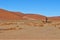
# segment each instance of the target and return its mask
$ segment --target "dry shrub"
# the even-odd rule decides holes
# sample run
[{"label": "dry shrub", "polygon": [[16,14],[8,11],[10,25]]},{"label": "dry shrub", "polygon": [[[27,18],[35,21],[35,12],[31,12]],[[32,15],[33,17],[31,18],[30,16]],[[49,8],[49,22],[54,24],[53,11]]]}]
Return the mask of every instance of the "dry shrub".
[{"label": "dry shrub", "polygon": [[44,22],[43,20],[42,23],[46,24],[45,20]]},{"label": "dry shrub", "polygon": [[55,24],[58,25],[60,25],[60,23]]},{"label": "dry shrub", "polygon": [[33,26],[33,23],[32,22],[26,23],[28,22],[24,23],[24,25]]},{"label": "dry shrub", "polygon": [[9,30],[16,30],[15,26],[14,28],[9,28]]},{"label": "dry shrub", "polygon": [[[45,26],[43,25],[44,23],[42,21],[38,20],[39,21],[35,20],[37,21],[31,20],[27,20],[29,21],[24,21],[26,22],[20,24],[24,25],[31,26]],[[42,25],[42,23],[43,23],[43,24]]]},{"label": "dry shrub", "polygon": [[37,23],[33,23],[34,26],[39,26],[39,24]]},{"label": "dry shrub", "polygon": [[34,25],[37,27],[43,27],[44,25],[45,24],[40,24],[42,23],[38,24],[38,23]]},{"label": "dry shrub", "polygon": [[9,30],[7,29],[0,29],[0,31],[3,30]]},{"label": "dry shrub", "polygon": [[60,25],[60,23],[54,23],[56,24],[51,24],[54,25],[56,27]]},{"label": "dry shrub", "polygon": [[60,27],[57,28],[60,29]]},{"label": "dry shrub", "polygon": [[1,30],[5,30],[3,31],[8,30],[18,30],[19,29],[19,30],[23,28],[19,28],[18,29],[14,27],[14,28],[2,29],[0,29]]},{"label": "dry shrub", "polygon": [[45,25],[41,24],[40,23],[39,27],[43,27]]},{"label": "dry shrub", "polygon": [[52,21],[49,21],[45,22],[47,21],[42,21],[44,24],[48,23],[52,23]]},{"label": "dry shrub", "polygon": [[30,23],[25,23],[26,25],[31,26],[36,26],[36,23],[28,22]]},{"label": "dry shrub", "polygon": [[45,25],[42,23],[33,23],[34,26],[43,27]]},{"label": "dry shrub", "polygon": [[52,21],[47,21],[47,23],[52,23]]},{"label": "dry shrub", "polygon": [[44,25],[40,23],[34,23],[30,22],[30,23],[25,24],[31,26],[36,26],[43,27]]},{"label": "dry shrub", "polygon": [[19,28],[19,30],[22,29],[24,28]]},{"label": "dry shrub", "polygon": [[20,27],[18,25],[15,27]]},{"label": "dry shrub", "polygon": [[54,24],[52,24],[50,25],[56,27],[58,25]]},{"label": "dry shrub", "polygon": [[9,25],[18,24],[16,23],[4,23],[2,24],[0,25]]},{"label": "dry shrub", "polygon": [[1,30],[16,30],[16,28],[8,28],[6,29],[0,29]]},{"label": "dry shrub", "polygon": [[60,23],[55,23],[50,25],[57,27],[60,25]]}]

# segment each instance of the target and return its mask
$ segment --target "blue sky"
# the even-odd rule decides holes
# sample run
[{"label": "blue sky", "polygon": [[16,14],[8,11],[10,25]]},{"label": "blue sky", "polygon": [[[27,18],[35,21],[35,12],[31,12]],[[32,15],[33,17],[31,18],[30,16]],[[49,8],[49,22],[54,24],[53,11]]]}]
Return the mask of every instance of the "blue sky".
[{"label": "blue sky", "polygon": [[0,0],[0,8],[1,8],[12,11],[17,11],[25,13],[38,14],[44,15],[47,16],[60,16],[60,0]]}]

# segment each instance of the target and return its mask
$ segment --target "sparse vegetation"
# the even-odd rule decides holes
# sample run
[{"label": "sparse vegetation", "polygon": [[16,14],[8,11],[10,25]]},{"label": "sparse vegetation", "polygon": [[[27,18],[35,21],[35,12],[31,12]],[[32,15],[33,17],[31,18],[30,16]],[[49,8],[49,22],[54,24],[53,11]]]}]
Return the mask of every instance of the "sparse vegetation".
[{"label": "sparse vegetation", "polygon": [[19,28],[19,30],[22,29],[24,28]]},{"label": "sparse vegetation", "polygon": [[52,21],[47,21],[47,23],[52,23]]},{"label": "sparse vegetation", "polygon": [[3,31],[8,30],[16,30],[16,28],[9,28],[5,29],[0,29],[1,30],[5,30]]},{"label": "sparse vegetation", "polygon": [[3,25],[16,25],[18,23],[11,23],[13,22],[7,23],[8,22],[0,24]]},{"label": "sparse vegetation", "polygon": [[20,27],[18,25],[15,27]]},{"label": "sparse vegetation", "polygon": [[57,28],[60,29],[60,27]]}]

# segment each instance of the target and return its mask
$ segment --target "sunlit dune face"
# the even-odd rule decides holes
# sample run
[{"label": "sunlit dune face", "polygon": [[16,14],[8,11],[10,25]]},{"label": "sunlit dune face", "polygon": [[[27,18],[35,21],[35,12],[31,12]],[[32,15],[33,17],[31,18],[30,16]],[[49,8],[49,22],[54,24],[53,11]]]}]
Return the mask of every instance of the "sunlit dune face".
[{"label": "sunlit dune face", "polygon": [[0,20],[45,20],[45,16],[41,15],[33,14],[24,14],[20,12],[13,12],[1,9],[0,10]]}]

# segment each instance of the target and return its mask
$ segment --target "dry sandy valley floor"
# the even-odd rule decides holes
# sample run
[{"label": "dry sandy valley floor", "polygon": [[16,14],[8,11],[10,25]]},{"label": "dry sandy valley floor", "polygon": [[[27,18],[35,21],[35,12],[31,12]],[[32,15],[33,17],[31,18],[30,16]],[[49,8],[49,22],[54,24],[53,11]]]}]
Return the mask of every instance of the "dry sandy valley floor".
[{"label": "dry sandy valley floor", "polygon": [[1,22],[0,20],[0,39],[45,39],[43,40],[48,39],[57,39],[55,40],[60,39],[60,23],[59,22],[55,22],[54,24],[54,22],[50,23],[43,23],[42,21],[38,20],[32,21],[34,20],[12,20],[6,21],[2,20]]}]

